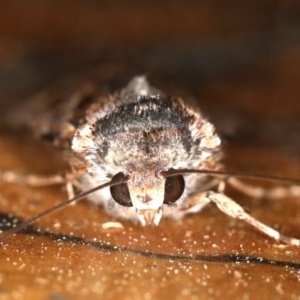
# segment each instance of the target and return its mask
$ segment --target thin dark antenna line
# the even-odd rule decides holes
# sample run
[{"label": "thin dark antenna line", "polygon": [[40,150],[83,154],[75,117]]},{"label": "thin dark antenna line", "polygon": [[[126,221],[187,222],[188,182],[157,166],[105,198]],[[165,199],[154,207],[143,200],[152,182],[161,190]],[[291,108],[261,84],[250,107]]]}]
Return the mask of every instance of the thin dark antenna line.
[{"label": "thin dark antenna line", "polygon": [[83,199],[84,198],[88,195],[96,191],[106,187],[115,185],[123,183],[127,181],[128,177],[126,179],[126,177],[116,181],[112,180],[103,184],[93,188],[78,195],[73,198],[59,204],[51,208],[46,210],[41,213],[22,223],[13,228],[12,228],[5,232],[0,236],[0,242],[7,238],[8,237],[19,232],[37,220],[47,215],[59,210],[68,205],[76,202]]},{"label": "thin dark antenna line", "polygon": [[253,174],[249,174],[240,172],[230,171],[208,170],[202,169],[198,170],[192,169],[174,169],[172,170],[160,172],[163,176],[168,177],[183,174],[197,173],[201,174],[214,175],[220,175],[228,177],[236,177],[248,179],[257,179],[269,181],[282,182],[289,184],[300,185],[300,179],[282,177],[278,176],[271,175]]}]

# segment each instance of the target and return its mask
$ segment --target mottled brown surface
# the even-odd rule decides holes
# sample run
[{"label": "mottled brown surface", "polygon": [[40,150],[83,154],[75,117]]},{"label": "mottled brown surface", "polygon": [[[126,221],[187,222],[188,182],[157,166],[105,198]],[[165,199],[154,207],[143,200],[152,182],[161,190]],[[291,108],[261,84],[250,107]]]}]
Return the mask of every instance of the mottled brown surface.
[{"label": "mottled brown surface", "polygon": [[[120,8],[115,0],[111,5],[88,1],[83,4],[50,2],[0,4],[1,36],[0,80],[1,106],[21,102],[36,90],[73,72],[78,73],[106,60],[107,53],[111,51],[110,60],[116,56],[121,62],[120,47],[128,47],[139,56],[133,60],[132,53],[127,54],[140,69],[153,75],[154,80],[168,89],[176,87],[196,96],[203,108],[227,139],[225,164],[227,169],[300,178],[300,146],[300,50],[298,46],[297,1],[246,1],[244,6],[237,5],[237,1],[230,1],[225,5],[222,1],[206,2],[198,6],[194,0],[184,4],[170,1],[164,6],[152,1],[145,7],[132,1]],[[84,299],[300,299],[300,248],[281,246],[241,221],[232,220],[212,205],[199,214],[187,217],[181,221],[164,220],[158,227],[145,228],[122,221],[123,229],[103,229],[102,224],[115,220],[97,207],[84,201],[42,219],[26,232],[4,241],[0,248],[0,299],[49,299],[53,300]],[[0,169],[13,169],[22,173],[49,174],[66,170],[67,166],[59,158],[59,153],[46,144],[38,142],[22,132],[13,130],[5,132],[2,127],[0,139]],[[0,206],[1,220],[16,216],[24,220],[67,198],[61,186],[36,189],[0,182]],[[287,235],[299,238],[300,199],[264,200],[252,200],[234,191],[227,192],[255,217]],[[109,49],[104,56],[98,50],[106,47]],[[215,41],[210,46],[206,47],[208,39]],[[23,44],[21,48],[15,47],[16,43]]]}]

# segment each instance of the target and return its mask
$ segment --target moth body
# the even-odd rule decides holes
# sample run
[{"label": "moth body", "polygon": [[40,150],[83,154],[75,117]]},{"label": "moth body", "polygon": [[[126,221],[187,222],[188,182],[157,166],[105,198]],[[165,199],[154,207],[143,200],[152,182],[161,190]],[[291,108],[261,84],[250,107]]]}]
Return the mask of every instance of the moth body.
[{"label": "moth body", "polygon": [[[205,175],[199,176],[194,174],[184,175],[184,182],[178,178],[172,179],[166,179],[161,173],[173,169],[197,169],[201,168],[214,169],[218,167],[218,162],[221,152],[220,146],[221,142],[215,131],[214,126],[205,119],[200,112],[186,105],[182,99],[169,97],[149,85],[145,77],[134,77],[122,91],[109,98],[103,98],[88,111],[85,121],[75,132],[72,142],[72,149],[77,157],[81,160],[86,167],[86,171],[79,180],[84,189],[92,188],[111,179],[118,174],[129,175],[127,186],[121,186],[118,197],[125,198],[124,203],[116,201],[112,195],[114,191],[109,188],[97,191],[89,196],[90,200],[103,206],[109,214],[119,218],[135,221],[139,220],[143,225],[150,224],[157,225],[162,217],[181,218],[186,212],[180,209],[186,206],[189,196],[197,191],[198,187],[205,181]],[[168,201],[168,194],[172,193],[172,189],[178,189],[178,199]],[[174,199],[177,195],[171,195]]]}]

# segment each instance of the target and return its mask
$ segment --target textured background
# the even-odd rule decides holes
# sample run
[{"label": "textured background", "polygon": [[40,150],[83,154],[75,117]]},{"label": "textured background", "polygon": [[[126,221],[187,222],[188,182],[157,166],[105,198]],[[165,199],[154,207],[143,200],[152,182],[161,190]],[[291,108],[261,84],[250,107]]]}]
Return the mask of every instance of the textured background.
[{"label": "textured background", "polygon": [[[85,79],[85,74],[108,72],[115,74],[116,86],[127,76],[135,74],[149,74],[149,79],[168,91],[180,90],[194,96],[202,109],[217,126],[226,143],[226,169],[299,178],[300,146],[300,22],[300,6],[298,1],[224,1],[116,1],[65,1],[0,2],[0,111],[3,120],[8,110],[24,108],[34,93],[54,87],[59,91],[62,81],[72,82],[77,76]],[[98,208],[84,201],[41,220],[34,229],[6,240],[0,249],[0,299],[145,299],[256,299],[259,294],[259,299],[299,299],[300,261],[299,248],[281,246],[241,221],[232,220],[211,205],[201,213],[177,222],[165,220],[156,228],[144,228],[122,221],[123,229],[108,230],[103,228],[102,224],[113,219]],[[16,128],[15,120],[0,127],[0,169],[13,169],[23,173],[51,174],[66,170],[67,166],[60,158],[59,153],[47,144],[42,143]],[[2,223],[15,216],[26,219],[67,198],[61,187],[34,189],[17,185],[0,183],[0,208]],[[245,207],[255,217],[287,235],[299,238],[300,199],[284,199],[280,201],[254,200],[230,190],[230,195]],[[47,103],[37,103],[44,109]]]}]

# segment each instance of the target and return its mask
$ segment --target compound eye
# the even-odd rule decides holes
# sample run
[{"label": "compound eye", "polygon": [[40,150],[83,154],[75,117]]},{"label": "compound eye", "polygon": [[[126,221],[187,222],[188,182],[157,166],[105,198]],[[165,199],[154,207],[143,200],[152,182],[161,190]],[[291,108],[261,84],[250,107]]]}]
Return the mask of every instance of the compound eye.
[{"label": "compound eye", "polygon": [[[130,196],[130,194],[128,188],[127,183],[120,183],[122,184],[115,185],[110,187],[110,191],[113,198],[117,203],[121,205],[126,207],[130,207],[133,206],[132,203]],[[118,173],[112,178],[116,180],[122,180],[120,179],[124,178],[124,174],[122,173]]]},{"label": "compound eye", "polygon": [[171,176],[166,178],[165,185],[165,189],[164,204],[170,204],[175,202],[180,198],[183,193],[185,186],[185,184],[184,179],[182,175],[177,175],[175,176]]}]

